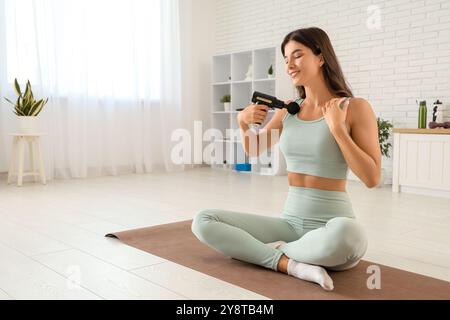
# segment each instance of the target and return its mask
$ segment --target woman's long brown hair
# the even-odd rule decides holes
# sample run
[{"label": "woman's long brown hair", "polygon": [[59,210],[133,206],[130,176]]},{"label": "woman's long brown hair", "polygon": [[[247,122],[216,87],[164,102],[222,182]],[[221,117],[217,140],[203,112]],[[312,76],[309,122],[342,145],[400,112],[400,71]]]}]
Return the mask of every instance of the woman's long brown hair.
[{"label": "woman's long brown hair", "polygon": [[[289,41],[293,40],[302,44],[311,49],[316,56],[322,53],[324,60],[324,65],[322,66],[322,70],[326,85],[332,94],[341,97],[354,97],[352,92],[347,84],[330,40],[326,32],[319,28],[315,27],[303,28],[290,32],[284,39],[281,46],[283,57],[285,56],[285,47]],[[300,97],[304,99],[306,98],[306,94],[304,86],[298,86],[297,88]]]}]

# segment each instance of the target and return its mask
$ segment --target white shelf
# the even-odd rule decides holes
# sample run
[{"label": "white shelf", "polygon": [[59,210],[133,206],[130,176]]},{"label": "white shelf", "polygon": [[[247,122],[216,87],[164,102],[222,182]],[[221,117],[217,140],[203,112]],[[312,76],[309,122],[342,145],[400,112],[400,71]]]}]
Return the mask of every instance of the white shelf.
[{"label": "white shelf", "polygon": [[275,79],[273,78],[268,78],[264,79],[255,79],[254,82],[275,82]]},{"label": "white shelf", "polygon": [[[218,168],[223,169],[223,161],[227,162],[229,169],[233,164],[240,163],[244,159],[245,163],[250,163],[250,159],[246,156],[240,139],[230,140],[226,134],[227,129],[235,130],[234,133],[238,132],[239,128],[236,117],[237,109],[244,108],[251,104],[251,99],[254,91],[259,91],[271,95],[276,96],[277,82],[277,67],[276,60],[281,58],[276,56],[277,48],[272,47],[218,55],[213,57],[212,66],[213,81],[212,86],[212,96],[213,100],[211,105],[212,123],[212,127],[221,131],[224,139],[214,140],[217,145],[217,150],[223,150],[222,158],[216,159],[217,163],[211,165],[212,168]],[[276,170],[270,169],[264,170],[269,165],[260,163],[260,158],[258,158],[258,164],[252,164],[252,173],[267,175],[277,174]],[[231,95],[230,111],[225,111],[223,105],[220,101],[224,95]],[[270,120],[275,112],[275,110],[269,110],[266,120],[262,127],[266,125]],[[274,152],[268,151],[270,163],[280,162],[279,159],[272,159]],[[271,65],[273,69],[273,77],[268,78],[268,71]],[[252,74],[249,78],[249,66],[252,66]],[[234,157],[236,161],[232,163]]]},{"label": "white shelf", "polygon": [[263,49],[258,49],[254,51],[254,60],[255,70],[254,75],[255,79],[263,79],[267,78],[268,70],[272,65],[273,69],[273,73],[275,76],[276,62],[276,48],[265,48]]},{"label": "white shelf", "polygon": [[276,79],[272,78],[264,78],[262,79],[247,80],[235,81],[218,82],[211,84],[214,86],[218,86],[234,84],[243,83],[261,82],[275,82]]},{"label": "white shelf", "polygon": [[231,106],[232,110],[234,110],[247,107],[251,103],[252,93],[253,95],[252,87],[253,83],[251,82],[246,81],[244,82],[238,82],[231,85]]},{"label": "white shelf", "polygon": [[231,54],[231,69],[232,81],[245,81],[246,79],[246,75],[249,69],[250,65],[252,65],[253,61],[253,52],[251,51],[247,51],[243,52],[240,52]]},{"label": "white shelf", "polygon": [[226,82],[230,80],[231,80],[231,56],[229,55],[221,55],[213,57],[213,79],[214,83],[219,83]]},{"label": "white shelf", "polygon": [[235,84],[252,84],[252,81],[254,80],[242,80],[240,81],[233,81],[230,83]]}]

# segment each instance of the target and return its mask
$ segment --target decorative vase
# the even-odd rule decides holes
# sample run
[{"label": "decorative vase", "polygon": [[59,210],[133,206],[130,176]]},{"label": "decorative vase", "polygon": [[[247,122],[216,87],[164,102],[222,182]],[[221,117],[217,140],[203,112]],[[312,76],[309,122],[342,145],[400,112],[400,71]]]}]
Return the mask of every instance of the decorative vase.
[{"label": "decorative vase", "polygon": [[224,102],[224,111],[228,112],[228,110],[229,112],[231,108],[230,107],[230,102],[226,102],[225,104]]},{"label": "decorative vase", "polygon": [[17,124],[17,129],[19,134],[34,134],[39,133],[39,127],[38,118],[35,116],[19,116],[18,119]]}]

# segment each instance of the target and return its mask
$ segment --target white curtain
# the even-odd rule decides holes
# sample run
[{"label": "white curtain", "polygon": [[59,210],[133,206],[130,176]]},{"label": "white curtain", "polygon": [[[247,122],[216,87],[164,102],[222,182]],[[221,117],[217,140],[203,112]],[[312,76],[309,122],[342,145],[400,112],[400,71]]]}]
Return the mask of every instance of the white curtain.
[{"label": "white curtain", "polygon": [[156,171],[178,171],[186,168],[182,165],[173,165],[170,155],[175,142],[171,142],[171,133],[178,128],[187,128],[191,119],[181,116],[187,113],[186,107],[181,103],[181,63],[179,19],[179,0],[0,0],[0,95],[2,99],[0,111],[0,172],[6,172],[10,151],[10,138],[7,134],[14,131],[15,117],[10,106],[5,103],[3,97],[14,98],[12,82],[16,76],[22,84],[30,80],[36,96],[51,98],[39,116],[42,131],[48,135],[42,137],[47,178],[78,178],[125,173],[148,173]]}]

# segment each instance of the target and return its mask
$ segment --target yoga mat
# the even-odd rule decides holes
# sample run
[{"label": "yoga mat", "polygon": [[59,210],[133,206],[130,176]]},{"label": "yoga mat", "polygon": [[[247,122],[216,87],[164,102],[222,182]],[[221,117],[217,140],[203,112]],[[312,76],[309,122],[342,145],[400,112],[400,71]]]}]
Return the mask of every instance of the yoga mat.
[{"label": "yoga mat", "polygon": [[[116,238],[128,245],[142,250],[165,259],[246,289],[275,300],[280,300],[363,299],[377,300],[382,299],[390,300],[407,299],[450,299],[450,282],[440,280],[367,261],[362,261],[353,269],[340,272],[328,272],[334,281],[334,291],[328,293],[318,285],[258,266],[236,260],[219,253],[199,241],[191,232],[192,220],[109,234],[105,236]],[[372,273],[367,273],[367,268],[372,265],[379,266],[381,273],[381,289],[368,289],[367,282]]]}]

